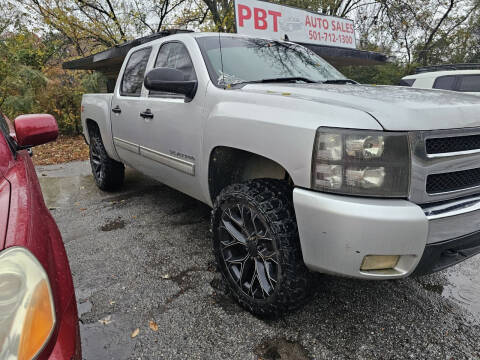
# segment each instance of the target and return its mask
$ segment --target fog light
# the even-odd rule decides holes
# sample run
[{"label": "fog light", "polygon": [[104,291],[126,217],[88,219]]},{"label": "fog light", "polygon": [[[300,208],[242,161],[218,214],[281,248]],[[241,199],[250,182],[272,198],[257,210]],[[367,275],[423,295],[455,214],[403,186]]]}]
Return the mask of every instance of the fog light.
[{"label": "fog light", "polygon": [[390,255],[369,255],[365,256],[362,262],[361,269],[363,271],[376,270],[380,270],[393,269],[397,264],[399,260],[400,256]]}]

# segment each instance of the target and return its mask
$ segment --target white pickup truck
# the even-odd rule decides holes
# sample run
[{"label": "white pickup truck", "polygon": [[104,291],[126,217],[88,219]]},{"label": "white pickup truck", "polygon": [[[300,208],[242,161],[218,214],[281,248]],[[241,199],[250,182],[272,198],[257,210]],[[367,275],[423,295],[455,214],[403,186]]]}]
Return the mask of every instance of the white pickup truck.
[{"label": "white pickup truck", "polygon": [[306,297],[309,271],[376,280],[401,278],[413,274],[426,274],[446,268],[480,252],[480,103],[478,97],[450,92],[387,86],[364,86],[347,79],[314,53],[296,44],[228,34],[190,33],[164,37],[133,48],[126,57],[113,94],[87,94],[82,97],[82,119],[84,134],[90,147],[92,169],[97,185],[104,190],[115,190],[123,184],[125,164],[213,207],[212,216],[213,247],[219,269],[236,300],[251,312],[264,315],[276,314],[298,307]]}]

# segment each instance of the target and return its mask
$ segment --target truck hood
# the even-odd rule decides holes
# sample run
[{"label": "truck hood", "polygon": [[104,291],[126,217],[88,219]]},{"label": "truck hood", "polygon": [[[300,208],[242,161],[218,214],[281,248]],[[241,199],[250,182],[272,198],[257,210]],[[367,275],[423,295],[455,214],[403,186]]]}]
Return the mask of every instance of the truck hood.
[{"label": "truck hood", "polygon": [[395,86],[312,84],[248,84],[241,91],[258,93],[274,96],[285,96],[310,101],[360,110],[372,115],[385,130],[398,131],[431,130],[474,127],[480,127],[480,97],[450,91],[417,89]]}]

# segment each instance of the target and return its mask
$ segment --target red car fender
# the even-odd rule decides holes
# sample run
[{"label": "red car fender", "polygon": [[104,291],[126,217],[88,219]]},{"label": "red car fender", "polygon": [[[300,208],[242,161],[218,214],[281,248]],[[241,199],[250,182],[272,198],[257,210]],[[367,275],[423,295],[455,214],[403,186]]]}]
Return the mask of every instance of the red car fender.
[{"label": "red car fender", "polygon": [[[21,246],[29,249],[43,266],[49,277],[54,299],[57,324],[54,332],[49,342],[38,359],[64,359],[64,357],[59,357],[61,353],[74,353],[79,342],[77,324],[78,318],[72,278],[67,256],[59,230],[53,218],[45,205],[36,173],[32,162],[27,152],[24,150],[17,153],[17,159],[14,166],[9,169],[5,176],[11,187],[10,215],[8,221],[8,229],[5,244],[5,248],[13,246]],[[70,336],[63,336],[57,339],[61,327],[68,327],[70,323]],[[59,351],[52,352],[55,348],[62,349]],[[61,345],[57,342],[61,340]]]}]

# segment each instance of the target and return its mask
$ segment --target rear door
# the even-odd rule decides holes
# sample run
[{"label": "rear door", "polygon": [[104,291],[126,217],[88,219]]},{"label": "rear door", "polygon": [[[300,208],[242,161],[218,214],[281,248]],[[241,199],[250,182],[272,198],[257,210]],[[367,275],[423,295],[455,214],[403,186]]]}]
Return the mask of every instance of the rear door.
[{"label": "rear door", "polygon": [[144,134],[141,126],[143,119],[140,114],[145,106],[145,94],[143,88],[143,81],[148,61],[152,50],[151,47],[145,47],[131,53],[126,62],[121,80],[114,93],[111,112],[112,131],[116,150],[123,162],[144,172],[144,159],[140,155],[140,151],[139,144],[143,143]]},{"label": "rear door", "polygon": [[458,91],[463,92],[464,92],[476,95],[480,95],[480,75],[473,74],[471,75],[459,75],[458,78]]},{"label": "rear door", "polygon": [[454,75],[448,75],[446,76],[441,76],[435,79],[435,81],[433,87],[434,89],[438,89],[456,91],[457,87],[458,77]]}]

